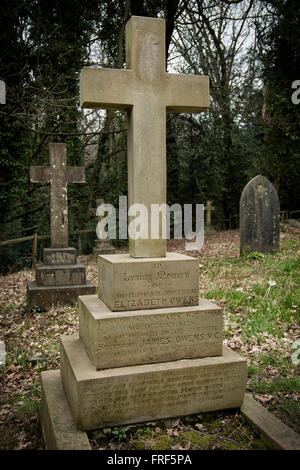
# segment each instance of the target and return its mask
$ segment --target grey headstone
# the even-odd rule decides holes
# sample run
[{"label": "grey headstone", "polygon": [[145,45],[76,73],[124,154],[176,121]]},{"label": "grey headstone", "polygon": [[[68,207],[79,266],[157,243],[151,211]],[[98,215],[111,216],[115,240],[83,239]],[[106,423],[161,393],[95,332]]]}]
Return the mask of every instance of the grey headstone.
[{"label": "grey headstone", "polygon": [[300,226],[300,222],[296,221],[298,220],[292,219],[288,219],[288,225],[294,228],[298,228],[299,230]]},{"label": "grey headstone", "polygon": [[2,341],[0,341],[0,368],[4,366],[5,366],[6,358],[5,343]]},{"label": "grey headstone", "polygon": [[6,86],[4,81],[0,80],[0,104],[6,104]]},{"label": "grey headstone", "polygon": [[240,253],[255,252],[270,253],[279,249],[280,229],[280,205],[277,192],[271,182],[264,177],[259,175],[254,178],[245,186],[240,199]]}]

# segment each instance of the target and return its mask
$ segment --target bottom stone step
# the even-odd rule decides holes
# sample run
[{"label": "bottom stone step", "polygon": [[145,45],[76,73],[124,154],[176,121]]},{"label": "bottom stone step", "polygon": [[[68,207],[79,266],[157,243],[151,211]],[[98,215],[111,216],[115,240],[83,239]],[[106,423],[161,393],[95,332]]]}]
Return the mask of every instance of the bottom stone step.
[{"label": "bottom stone step", "polygon": [[55,286],[38,286],[36,281],[28,281],[27,286],[27,291],[28,311],[31,311],[35,306],[43,310],[50,308],[53,306],[70,304],[78,300],[78,296],[85,295],[95,294],[97,288],[91,284],[90,281],[86,280],[85,284],[81,285]]},{"label": "bottom stone step", "polygon": [[41,372],[42,394],[42,404],[40,417],[41,419],[42,432],[44,444],[46,450],[92,450],[86,433],[77,429],[71,414],[62,384],[59,370],[51,370]]},{"label": "bottom stone step", "polygon": [[61,337],[61,368],[62,380],[74,420],[79,428],[85,430],[100,427],[135,423],[210,411],[232,408],[239,408],[243,402],[246,386],[247,367],[246,360],[228,348],[224,347],[222,356],[125,367],[101,370],[97,370],[88,357],[81,341],[78,336]]}]

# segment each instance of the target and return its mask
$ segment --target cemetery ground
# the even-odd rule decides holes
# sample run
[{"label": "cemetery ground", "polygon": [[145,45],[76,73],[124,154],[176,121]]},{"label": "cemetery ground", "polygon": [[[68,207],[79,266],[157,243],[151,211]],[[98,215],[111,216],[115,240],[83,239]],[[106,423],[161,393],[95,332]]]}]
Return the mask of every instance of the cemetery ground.
[{"label": "cemetery ground", "polygon": [[[239,231],[218,232],[207,236],[202,251],[185,253],[199,258],[200,282],[200,296],[214,301],[224,308],[224,342],[248,360],[248,381],[247,390],[254,398],[296,432],[300,433],[300,387],[299,368],[292,359],[293,345],[300,336],[300,230],[290,228],[287,232],[282,231],[280,251],[271,256],[253,253],[239,257]],[[7,353],[6,366],[0,369],[0,449],[42,449],[42,444],[39,412],[41,395],[40,374],[43,370],[58,369],[60,365],[59,336],[78,333],[78,311],[76,306],[55,308],[45,312],[33,311],[29,314],[26,307],[26,281],[35,277],[31,269],[5,275],[0,280],[0,323],[1,339],[5,341]],[[239,412],[233,410],[193,415],[148,423],[89,431],[88,435],[93,449],[191,449],[266,449],[269,445],[243,419]],[[87,268],[87,278],[97,286],[97,266],[91,255],[78,257]],[[184,241],[171,240],[167,249],[184,253]]]}]

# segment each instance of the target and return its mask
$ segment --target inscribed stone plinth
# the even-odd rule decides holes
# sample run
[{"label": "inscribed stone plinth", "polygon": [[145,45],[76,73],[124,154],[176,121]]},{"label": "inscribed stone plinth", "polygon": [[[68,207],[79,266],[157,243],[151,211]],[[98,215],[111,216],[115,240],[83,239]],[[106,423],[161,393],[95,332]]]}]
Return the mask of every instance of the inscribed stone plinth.
[{"label": "inscribed stone plinth", "polygon": [[52,265],[36,264],[36,281],[38,285],[43,286],[60,286],[81,285],[85,284],[86,280],[86,269],[81,263],[77,262],[76,264],[72,265]]},{"label": "inscribed stone plinth", "polygon": [[61,367],[63,384],[74,419],[78,427],[85,430],[105,426],[109,426],[140,422],[229,408],[239,408],[243,401],[246,385],[246,360],[228,348],[224,348],[222,356],[134,366],[101,370],[97,370],[88,357],[83,345],[77,335],[66,337],[61,337]]},{"label": "inscribed stone plinth", "polygon": [[113,312],[95,295],[79,297],[79,323],[80,337],[91,360],[97,369],[170,361],[180,359],[188,359],[220,355],[222,354],[222,309],[211,302],[201,299],[198,306],[169,308],[150,310],[129,311],[118,313]]},{"label": "inscribed stone plinth", "polygon": [[198,259],[170,251],[165,258],[135,259],[126,254],[108,255],[99,256],[98,263],[98,297],[113,311],[119,311],[180,306],[197,305],[199,300],[199,264]]},{"label": "inscribed stone plinth", "polygon": [[43,261],[45,265],[75,265],[77,261],[76,253],[76,249],[71,247],[66,248],[43,248]]},{"label": "inscribed stone plinth", "polygon": [[42,310],[48,309],[54,306],[61,306],[69,304],[73,304],[77,302],[79,296],[94,294],[96,290],[89,280],[86,280],[85,284],[81,285],[53,286],[41,286],[37,285],[36,281],[28,281],[27,286],[27,290],[28,310],[31,311],[35,306]]},{"label": "inscribed stone plinth", "polygon": [[[127,135],[128,159],[128,199],[129,207],[133,204],[142,204],[148,209],[148,233],[151,234],[151,204],[166,204],[166,112],[176,112],[199,113],[209,108],[209,78],[204,76],[172,74],[165,71],[165,21],[161,19],[148,18],[132,16],[126,25],[126,70],[85,68],[81,71],[80,82],[80,101],[82,107],[126,110],[128,114]],[[160,220],[160,235],[158,239],[129,238],[129,249],[131,256],[139,258],[166,256],[166,242],[161,233],[162,220]]]},{"label": "inscribed stone plinth", "polygon": [[277,192],[272,183],[264,177],[259,175],[254,178],[245,186],[240,199],[240,253],[252,252],[271,253],[279,249],[280,239],[280,205]]}]

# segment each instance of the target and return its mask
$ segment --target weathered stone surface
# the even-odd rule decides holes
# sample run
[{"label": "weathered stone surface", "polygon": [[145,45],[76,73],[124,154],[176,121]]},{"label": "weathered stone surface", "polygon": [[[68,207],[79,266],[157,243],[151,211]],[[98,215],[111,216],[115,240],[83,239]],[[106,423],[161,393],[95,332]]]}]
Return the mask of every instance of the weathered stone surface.
[{"label": "weathered stone surface", "polygon": [[215,210],[215,208],[212,204],[211,201],[207,201],[207,205],[204,208],[204,209],[206,212],[206,227],[210,227],[211,225],[211,212]]},{"label": "weathered stone surface", "polygon": [[168,417],[179,416],[221,409],[240,407],[243,401],[246,385],[246,360],[228,348],[224,348],[223,355],[215,357],[167,362],[101,370],[97,370],[87,356],[83,344],[78,336],[61,337],[61,367],[63,384],[74,419],[78,427],[85,430],[108,425],[117,425],[147,421]]},{"label": "weathered stone surface", "polygon": [[84,266],[79,263],[74,264],[76,265],[52,265],[36,264],[36,279],[37,285],[42,286],[60,286],[81,285],[85,284],[86,280],[86,271]]},{"label": "weathered stone surface", "polygon": [[110,248],[93,248],[93,254],[95,259],[98,260],[98,256],[105,254],[114,254],[115,252],[115,250],[112,244]]},{"label": "weathered stone surface", "polygon": [[170,251],[165,258],[135,259],[127,254],[103,255],[98,258],[98,297],[113,311],[120,311],[181,306],[198,305],[199,299],[199,274],[198,259]]},{"label": "weathered stone surface", "polygon": [[93,249],[93,253],[95,258],[98,259],[98,256],[104,254],[114,254],[116,250],[115,249],[112,245],[110,241],[111,240],[101,240],[97,239],[96,241],[95,239],[95,246]]},{"label": "weathered stone surface", "polygon": [[76,249],[72,247],[66,248],[43,248],[43,261],[45,265],[73,265],[77,263]]},{"label": "weathered stone surface", "polygon": [[81,73],[80,82],[80,101],[82,107],[91,108],[119,109],[128,111],[127,139],[128,153],[128,189],[129,207],[133,204],[144,204],[148,211],[148,239],[129,239],[129,249],[131,256],[139,258],[166,256],[166,240],[161,236],[157,239],[151,239],[151,204],[162,204],[166,202],[166,112],[202,112],[209,107],[209,77],[165,73],[165,20],[139,17],[132,16],[126,26],[126,42],[127,70],[84,68]]},{"label": "weathered stone surface", "polygon": [[245,186],[240,199],[240,249],[241,253],[253,252],[270,253],[279,249],[280,237],[279,238],[280,222],[280,207],[278,195],[273,185],[264,177],[259,175],[254,178]]},{"label": "weathered stone surface", "polygon": [[280,450],[300,450],[300,436],[282,422],[255,400],[248,394],[246,394],[244,401],[241,407],[241,413],[247,421],[254,425],[264,436],[270,443],[273,449]]},{"label": "weathered stone surface", "polygon": [[27,292],[28,310],[31,311],[34,307],[38,307],[42,310],[45,310],[54,306],[70,304],[77,302],[79,295],[88,295],[95,294],[96,288],[87,279],[84,285],[71,286],[38,286],[35,281],[28,281],[27,286]]},{"label": "weathered stone surface", "polygon": [[63,143],[49,143],[50,167],[30,167],[30,181],[34,183],[50,183],[51,187],[50,206],[51,204],[51,248],[68,248],[68,217],[67,186],[68,183],[85,183],[85,169],[80,167],[66,167],[66,145]]},{"label": "weathered stone surface", "polygon": [[4,341],[1,341],[0,339],[0,368],[4,366],[5,366],[6,360],[6,354],[5,345]]},{"label": "weathered stone surface", "polygon": [[44,444],[46,450],[91,450],[87,434],[77,428],[73,419],[63,388],[59,369],[58,370],[45,371],[41,373],[42,394],[41,413],[41,421]]},{"label": "weathered stone surface", "polygon": [[222,355],[222,309],[216,305],[204,299],[200,299],[199,306],[168,308],[149,310],[130,311],[118,313],[112,312],[105,305],[96,295],[79,297],[79,323],[80,337],[91,360],[97,369],[170,361],[181,359],[190,359],[208,356]]},{"label": "weathered stone surface", "polygon": [[300,229],[300,222],[295,219],[288,219],[288,225],[294,228]]}]

